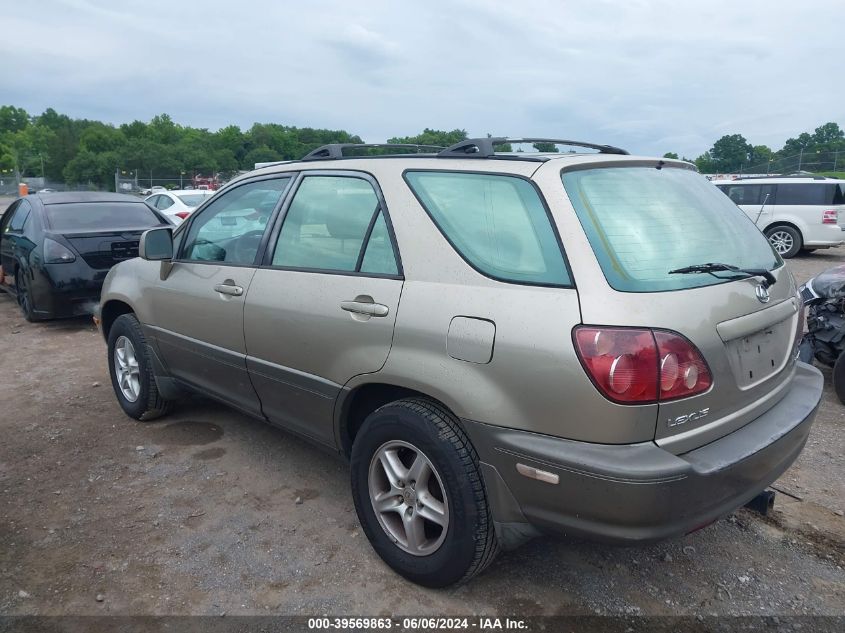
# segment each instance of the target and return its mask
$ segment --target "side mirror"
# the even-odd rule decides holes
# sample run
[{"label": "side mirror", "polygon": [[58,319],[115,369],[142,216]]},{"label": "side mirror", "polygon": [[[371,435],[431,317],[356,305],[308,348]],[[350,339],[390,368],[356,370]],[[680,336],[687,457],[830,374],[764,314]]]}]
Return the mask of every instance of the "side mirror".
[{"label": "side mirror", "polygon": [[139,244],[139,257],[145,260],[152,261],[160,261],[171,260],[173,257],[173,247],[172,228],[156,228],[145,231],[141,236]]}]

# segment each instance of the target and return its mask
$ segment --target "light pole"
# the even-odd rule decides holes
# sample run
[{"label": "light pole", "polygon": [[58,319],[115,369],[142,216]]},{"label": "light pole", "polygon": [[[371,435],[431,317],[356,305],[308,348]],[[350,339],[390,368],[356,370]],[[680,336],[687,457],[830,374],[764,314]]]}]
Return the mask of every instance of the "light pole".
[{"label": "light pole", "polygon": [[185,172],[184,171],[180,171],[180,190],[183,189],[183,178],[185,174]]},{"label": "light pole", "polygon": [[799,159],[797,171],[801,171],[802,162],[803,154],[803,147],[801,147],[799,155]]},{"label": "light pole", "polygon": [[771,157],[768,161],[767,168],[767,176],[771,175],[770,174],[771,166],[773,160]]}]

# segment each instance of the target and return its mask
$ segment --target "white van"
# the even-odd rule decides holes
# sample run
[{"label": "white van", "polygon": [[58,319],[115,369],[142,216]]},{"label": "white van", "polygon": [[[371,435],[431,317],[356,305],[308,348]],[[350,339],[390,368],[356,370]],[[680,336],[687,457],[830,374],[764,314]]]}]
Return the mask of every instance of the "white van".
[{"label": "white van", "polygon": [[838,246],[845,241],[845,181],[821,177],[758,177],[732,180],[717,180],[711,181],[742,209],[757,225],[769,239],[776,251],[784,258],[791,258],[803,250],[807,251]]}]

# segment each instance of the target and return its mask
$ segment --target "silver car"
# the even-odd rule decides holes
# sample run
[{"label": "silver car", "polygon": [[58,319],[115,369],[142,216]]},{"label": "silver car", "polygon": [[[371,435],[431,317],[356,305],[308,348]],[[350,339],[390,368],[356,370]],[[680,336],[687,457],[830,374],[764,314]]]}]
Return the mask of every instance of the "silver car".
[{"label": "silver car", "polygon": [[518,142],[559,143],[585,151],[547,154],[496,152],[506,139],[471,139],[446,149],[413,148],[405,155],[355,156],[358,146],[325,145],[299,161],[263,167],[226,185],[176,229],[151,229],[140,240],[140,257],[115,266],[106,278],[97,319],[108,344],[108,361],[116,397],[128,416],[147,421],[167,413],[169,403],[187,392],[200,393],[335,450],[350,461],[352,494],[362,527],[377,553],[398,573],[425,586],[443,586],[466,580],[484,569],[498,553],[547,530],[619,543],[649,542],[695,531],[746,503],[782,474],[801,452],[822,393],[822,374],[795,359],[804,317],[793,276],[752,221],[687,162],[631,156],[615,147],[548,139],[522,139]]}]

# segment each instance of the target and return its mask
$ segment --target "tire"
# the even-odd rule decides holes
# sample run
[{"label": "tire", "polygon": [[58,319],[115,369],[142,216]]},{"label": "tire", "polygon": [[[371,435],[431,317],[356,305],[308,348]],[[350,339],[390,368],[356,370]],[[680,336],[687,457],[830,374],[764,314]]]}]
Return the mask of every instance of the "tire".
[{"label": "tire", "polygon": [[[383,406],[368,416],[354,441],[351,456],[351,478],[353,499],[362,528],[376,552],[396,572],[415,583],[428,587],[443,587],[466,581],[485,569],[498,554],[498,545],[476,451],[452,414],[431,400],[412,398],[397,401]],[[384,465],[389,456],[399,458],[401,468],[392,469],[402,483],[398,486],[389,484]],[[422,520],[421,538],[410,537],[403,516],[418,527]],[[384,496],[383,504],[391,502],[395,506],[377,513],[374,505],[380,491]],[[420,457],[427,463],[428,471],[416,469],[420,479],[414,485],[415,465]],[[436,516],[439,523],[429,519]]]},{"label": "tire", "polygon": [[35,322],[37,319],[34,314],[34,309],[30,292],[29,291],[28,283],[25,272],[19,268],[15,275],[15,282],[17,302],[24,318],[29,322]]},{"label": "tire", "polygon": [[800,232],[796,229],[787,225],[776,225],[766,229],[765,234],[772,246],[782,258],[787,259],[794,257],[803,247],[803,241]]},{"label": "tire", "polygon": [[834,389],[841,403],[845,404],[845,352],[839,356],[834,365],[832,376]]},{"label": "tire", "polygon": [[111,381],[118,403],[127,415],[137,420],[150,421],[168,413],[171,403],[160,396],[153,374],[150,352],[138,319],[132,314],[125,314],[118,317],[111,326],[108,339],[108,364]]}]

